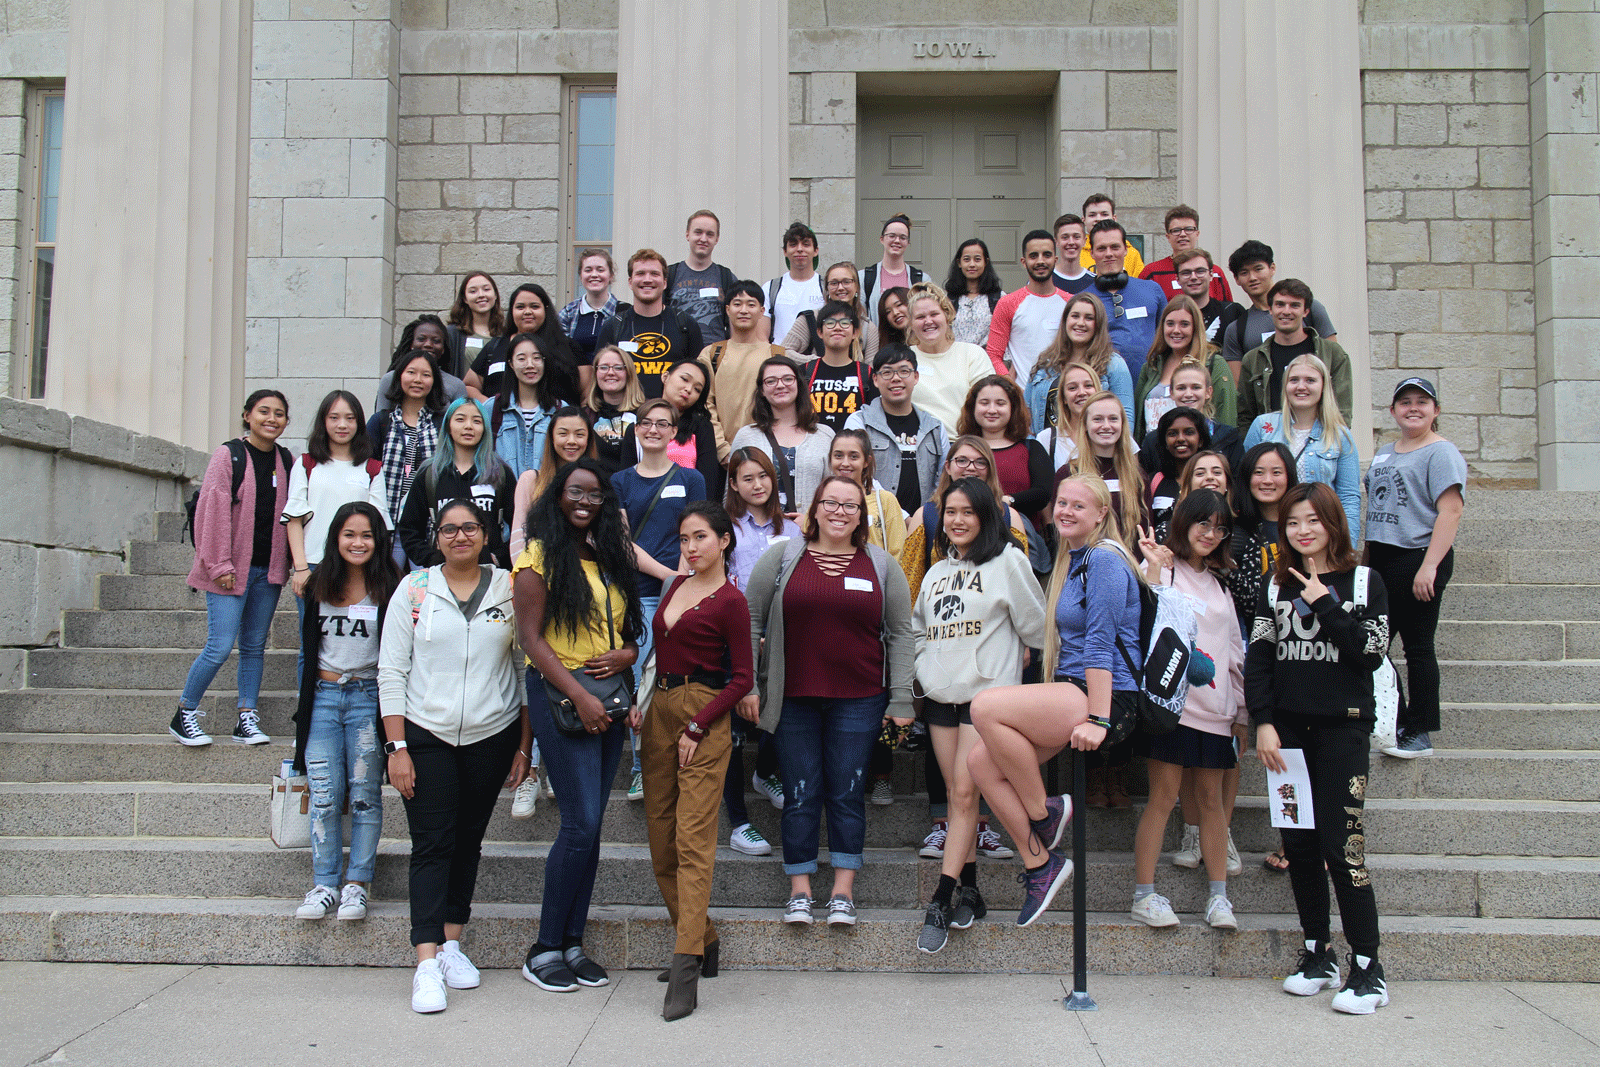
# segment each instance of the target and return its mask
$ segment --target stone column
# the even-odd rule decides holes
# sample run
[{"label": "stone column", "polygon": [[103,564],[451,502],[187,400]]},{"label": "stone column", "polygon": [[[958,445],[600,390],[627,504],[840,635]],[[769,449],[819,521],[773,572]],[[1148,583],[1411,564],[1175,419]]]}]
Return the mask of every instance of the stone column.
[{"label": "stone column", "polygon": [[181,0],[73,0],[69,34],[61,196],[46,398],[48,405],[207,451],[236,427],[244,373],[244,263],[250,25],[246,0],[219,0],[198,4]]},{"label": "stone column", "polygon": [[1538,463],[1541,489],[1600,490],[1600,284],[1600,116],[1600,15],[1592,11],[1554,11],[1555,4],[1530,2],[1530,112],[1532,143],[1533,242],[1535,266],[1535,336],[1539,430]]},{"label": "stone column", "polygon": [[766,279],[783,271],[780,235],[791,220],[787,215],[789,121],[787,0],[619,0],[619,21],[613,249],[620,273],[628,256],[639,247],[654,247],[672,263],[684,257],[684,222],[691,211],[709,207],[723,220],[722,234],[715,258],[743,277]]},{"label": "stone column", "polygon": [[1291,5],[1272,0],[1180,0],[1178,30],[1180,197],[1201,214],[1204,246],[1220,262],[1247,237],[1261,239],[1273,247],[1279,276],[1305,279],[1326,309],[1353,364],[1354,434],[1365,456],[1373,450],[1366,255],[1359,12],[1351,0],[1303,0]]}]

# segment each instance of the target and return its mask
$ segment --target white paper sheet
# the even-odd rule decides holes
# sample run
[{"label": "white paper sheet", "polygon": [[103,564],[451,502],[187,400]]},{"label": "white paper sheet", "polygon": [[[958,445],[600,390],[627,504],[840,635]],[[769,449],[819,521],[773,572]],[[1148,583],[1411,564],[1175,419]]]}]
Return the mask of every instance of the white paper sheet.
[{"label": "white paper sheet", "polygon": [[1310,780],[1303,749],[1280,749],[1280,755],[1285,765],[1285,773],[1267,770],[1267,794],[1270,806],[1271,825],[1276,828],[1315,829],[1315,823]]}]

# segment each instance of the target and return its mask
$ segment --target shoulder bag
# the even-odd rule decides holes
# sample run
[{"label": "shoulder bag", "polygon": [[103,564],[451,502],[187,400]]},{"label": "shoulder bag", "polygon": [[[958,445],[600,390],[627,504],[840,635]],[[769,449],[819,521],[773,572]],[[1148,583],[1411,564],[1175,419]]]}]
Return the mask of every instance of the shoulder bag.
[{"label": "shoulder bag", "polygon": [[[632,670],[625,670],[603,679],[589,675],[584,667],[570,668],[570,674],[586,692],[595,697],[613,723],[626,717],[633,702],[631,687]],[[589,732],[583,722],[572,699],[545,678],[544,683],[546,695],[556,727],[566,736],[575,737],[587,736]],[[617,646],[608,582],[603,584],[609,646],[614,650]]]}]

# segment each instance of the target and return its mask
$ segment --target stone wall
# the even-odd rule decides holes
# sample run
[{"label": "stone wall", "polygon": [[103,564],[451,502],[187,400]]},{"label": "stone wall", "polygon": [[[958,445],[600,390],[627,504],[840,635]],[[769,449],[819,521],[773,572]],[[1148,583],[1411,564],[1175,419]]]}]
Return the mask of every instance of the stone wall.
[{"label": "stone wall", "polygon": [[0,397],[0,510],[8,519],[0,531],[0,689],[22,688],[22,649],[53,643],[58,638],[62,609],[93,607],[95,575],[122,571],[127,540],[151,540],[153,512],[181,510],[189,480],[202,477],[208,455],[118,427],[26,402]]}]

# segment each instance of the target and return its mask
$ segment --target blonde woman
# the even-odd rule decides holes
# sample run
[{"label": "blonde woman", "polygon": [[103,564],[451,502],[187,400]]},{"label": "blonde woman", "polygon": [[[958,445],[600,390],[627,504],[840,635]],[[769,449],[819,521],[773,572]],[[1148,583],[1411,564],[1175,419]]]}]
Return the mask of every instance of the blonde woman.
[{"label": "blonde woman", "polygon": [[1074,362],[1067,364],[1057,385],[1050,390],[1051,419],[1049,424],[1034,436],[1050,456],[1052,468],[1058,470],[1068,464],[1077,454],[1075,435],[1084,410],[1090,398],[1102,391],[1099,375],[1088,365]]},{"label": "blonde woman", "polygon": [[955,432],[963,403],[971,386],[997,370],[982,347],[955,340],[952,328],[956,310],[942,288],[929,282],[920,282],[911,288],[909,304],[911,319],[908,338],[917,357],[916,365],[919,376],[912,398],[914,404],[940,420],[951,433]]},{"label": "blonde woman", "polygon": [[1284,371],[1280,411],[1265,413],[1255,418],[1243,442],[1246,450],[1266,440],[1285,444],[1295,458],[1300,482],[1320,482],[1332,486],[1344,510],[1353,544],[1361,541],[1360,505],[1361,479],[1359,454],[1337,404],[1334,388],[1329,387],[1328,367],[1313,353],[1305,353],[1292,360]]},{"label": "blonde woman", "polygon": [[1138,526],[1149,524],[1150,501],[1144,473],[1138,462],[1125,412],[1119,399],[1109,392],[1101,392],[1089,399],[1075,434],[1077,454],[1070,465],[1070,473],[1093,473],[1106,483],[1111,494],[1113,513],[1117,526],[1114,536],[1131,552],[1136,544]]},{"label": "blonde woman", "polygon": [[627,431],[636,421],[635,411],[645,399],[632,358],[615,345],[605,345],[596,350],[591,368],[593,381],[586,393],[582,410],[589,420],[599,459],[613,471],[623,468],[622,443]]},{"label": "blonde woman", "polygon": [[1140,373],[1135,393],[1135,433],[1140,440],[1166,411],[1178,405],[1171,382],[1175,372],[1183,363],[1196,363],[1204,367],[1210,377],[1214,409],[1206,414],[1227,425],[1234,425],[1236,418],[1236,388],[1231,371],[1217,348],[1206,340],[1203,315],[1192,299],[1185,294],[1173,298],[1161,312],[1155,336]]},{"label": "blonde woman", "polygon": [[1046,428],[1057,405],[1052,398],[1067,367],[1074,363],[1084,364],[1093,371],[1097,389],[1111,391],[1122,401],[1131,419],[1133,411],[1133,384],[1126,367],[1112,347],[1104,304],[1089,293],[1079,293],[1068,300],[1053,344],[1042,353],[1024,390],[1033,432],[1037,434]]}]

